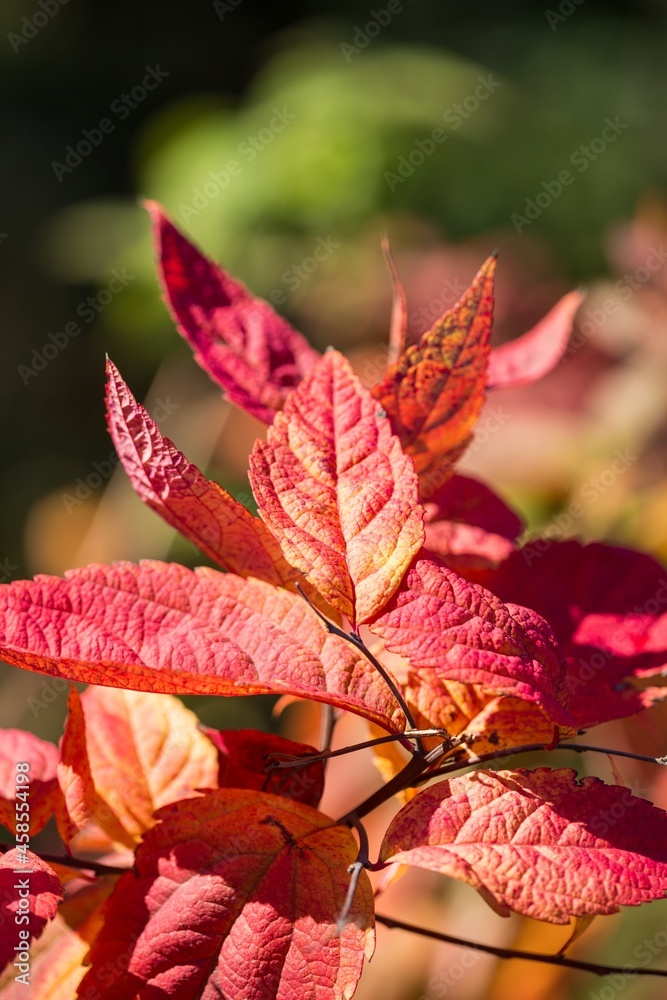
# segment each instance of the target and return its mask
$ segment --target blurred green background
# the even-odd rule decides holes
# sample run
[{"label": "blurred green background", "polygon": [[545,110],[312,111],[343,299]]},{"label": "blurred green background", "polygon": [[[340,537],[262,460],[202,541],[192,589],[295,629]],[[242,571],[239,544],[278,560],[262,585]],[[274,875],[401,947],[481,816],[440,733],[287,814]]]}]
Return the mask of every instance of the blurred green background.
[{"label": "blurred green background", "polygon": [[[246,455],[261,427],[230,410],[191,359],[159,299],[143,197],[157,199],[202,248],[274,304],[321,349],[331,343],[347,351],[370,382],[381,374],[392,292],[378,243],[387,229],[409,298],[410,326],[423,331],[456,299],[490,251],[499,246],[497,341],[523,333],[568,289],[583,283],[589,291],[569,356],[543,384],[492,398],[464,467],[489,479],[521,508],[531,530],[618,539],[667,557],[665,466],[667,383],[667,120],[667,6],[659,1],[632,4],[601,2],[434,4],[413,2],[259,3],[254,0],[183,3],[4,0],[0,13],[1,134],[0,305],[2,311],[0,581],[112,558],[177,558],[193,566],[202,559],[140,506],[116,468],[103,413],[104,357],[108,353],[170,438],[221,483],[244,496]],[[65,710],[65,695],[36,675],[4,670],[0,726],[20,725],[57,740]],[[585,982],[557,978],[520,995],[524,1000],[590,997]],[[474,976],[454,986],[431,971],[417,988],[431,996],[481,997]],[[249,699],[228,709],[227,725],[267,725],[269,701]],[[636,982],[623,995],[632,998],[663,996],[653,983]],[[501,974],[485,997],[518,996]],[[607,472],[618,448],[633,456],[622,474]],[[220,706],[197,701],[202,718],[221,724]],[[589,498],[575,518],[569,513],[582,495]]]}]

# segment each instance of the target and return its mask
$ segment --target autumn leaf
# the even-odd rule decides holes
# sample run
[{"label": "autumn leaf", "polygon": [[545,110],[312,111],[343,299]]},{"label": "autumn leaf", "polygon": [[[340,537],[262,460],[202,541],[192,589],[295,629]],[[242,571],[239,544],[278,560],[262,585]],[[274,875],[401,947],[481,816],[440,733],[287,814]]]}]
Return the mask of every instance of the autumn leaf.
[{"label": "autumn leaf", "polygon": [[[30,733],[19,730],[0,730],[0,822],[14,834],[16,830],[17,807],[19,813],[27,813],[30,835],[34,835],[44,827],[62,799],[56,776],[59,754],[55,745],[45,741]],[[23,802],[28,802],[28,808],[24,807]]]},{"label": "autumn leaf", "polygon": [[565,666],[550,628],[540,616],[527,608],[505,603],[481,586],[468,582],[446,567],[427,559],[418,559],[409,569],[402,586],[382,614],[370,628],[384,639],[388,649],[409,659],[413,674],[430,687],[432,677],[479,685],[490,692],[512,695],[536,704],[553,723],[570,726],[572,720],[566,708],[567,696]]},{"label": "autumn leaf", "polygon": [[329,633],[301,597],[261,582],[205,568],[193,571],[177,565],[147,560],[138,566],[124,562],[69,571],[64,579],[44,576],[0,586],[0,658],[17,666],[90,684],[174,694],[245,695],[265,693],[289,693],[339,706],[362,715],[393,731],[404,728],[404,718],[386,684],[360,654],[343,639]]},{"label": "autumn leaf", "polygon": [[276,411],[281,409],[287,396],[319,358],[318,352],[263,300],[253,297],[244,286],[203,255],[177,230],[157,203],[148,201],[145,205],[151,214],[160,280],[165,299],[180,333],[193,349],[196,362],[224,389],[228,400],[269,425]]},{"label": "autumn leaf", "polygon": [[451,568],[464,573],[471,569],[500,563],[516,549],[516,540],[523,530],[523,524],[519,516],[513,511],[484,483],[467,476],[454,475],[425,502],[425,547],[445,561]]},{"label": "autumn leaf", "polygon": [[388,415],[406,453],[413,458],[425,497],[446,481],[454,465],[471,440],[472,431],[484,401],[493,310],[493,287],[496,260],[493,255],[485,262],[470,287],[452,309],[445,312],[432,328],[423,335],[418,345],[409,346],[398,360],[389,367],[383,379],[371,391]]},{"label": "autumn leaf", "polygon": [[365,959],[373,952],[373,899],[369,880],[363,872],[345,926],[339,931],[335,920],[342,909],[349,883],[348,866],[356,859],[357,849],[352,833],[311,808],[290,799],[245,789],[225,789],[161,809],[159,825],[149,832],[136,854],[136,873],[122,877],[105,911],[105,925],[91,949],[91,968],[79,988],[78,997],[103,983],[100,971],[118,955],[127,955],[125,970],[104,987],[104,1000],[123,1000],[136,994],[184,999],[215,996],[254,1000],[259,996],[284,1000],[314,1000],[352,997]]},{"label": "autumn leaf", "polygon": [[68,713],[60,749],[60,758],[57,768],[58,782],[64,797],[64,808],[56,812],[59,831],[64,842],[69,843],[78,832],[84,828],[91,818],[96,804],[96,793],[94,781],[91,772],[86,737],[86,720],[78,691],[72,686],[68,699]]},{"label": "autumn leaf", "polygon": [[517,339],[503,344],[490,352],[488,372],[488,388],[511,388],[536,381],[544,376],[558,364],[566,350],[571,332],[573,320],[584,299],[582,292],[572,291],[561,298],[549,312],[529,331]]},{"label": "autumn leaf", "polygon": [[113,363],[107,361],[107,408],[109,429],[118,455],[134,489],[142,500],[211,559],[225,569],[243,576],[253,576],[277,585],[292,581],[299,575],[285,560],[278,544],[264,524],[217,484],[207,479],[160,431],[143,406],[138,404]]},{"label": "autumn leaf", "polygon": [[[318,754],[316,748],[286,738],[275,734],[246,729],[220,731],[202,726],[202,731],[211,741],[219,752],[218,787],[248,788],[285,796],[314,807],[318,805],[324,789],[324,761],[318,760],[306,765],[299,764],[298,759]],[[296,757],[298,766],[274,769],[269,766],[273,761]]]},{"label": "autumn leaf", "polygon": [[644,679],[664,676],[667,665],[667,573],[651,556],[617,546],[595,543],[585,545],[575,540],[562,542],[537,539],[518,551],[499,569],[487,574],[488,585],[504,600],[526,603],[549,622],[567,659],[569,686],[571,690],[570,709],[576,725],[582,728],[631,715],[667,697],[667,686],[643,686]]},{"label": "autumn leaf", "polygon": [[286,559],[308,577],[310,583],[356,627],[377,613],[396,590],[412,557],[422,546],[424,534],[414,469],[369,392],[360,384],[343,355],[330,350],[290,397],[268,432],[266,442],[257,441],[250,458],[250,479],[261,516],[280,543]]},{"label": "autumn leaf", "polygon": [[197,789],[216,788],[218,781],[218,763],[216,751],[204,734],[199,731],[197,717],[177,699],[170,696],[143,692],[90,687],[83,693],[82,702],[87,728],[87,752],[97,797],[93,818],[113,839],[133,848],[144,833],[155,824],[154,814],[159,808],[172,802],[194,796]]},{"label": "autumn leaf", "polygon": [[28,943],[40,936],[47,922],[54,917],[63,895],[61,883],[52,868],[31,851],[23,852],[13,848],[0,856],[0,924],[6,930],[0,937],[0,970],[10,963],[17,962],[15,976],[28,974],[24,985],[29,984],[30,961],[22,958],[28,951]]},{"label": "autumn leaf", "polygon": [[634,906],[667,894],[667,813],[623,789],[589,776],[578,781],[574,770],[540,768],[533,771],[484,771],[436,783],[411,800],[390,823],[381,850],[381,860],[431,869],[471,884],[497,913],[506,917],[510,910],[557,924],[566,924],[572,916],[616,913],[620,906]]}]

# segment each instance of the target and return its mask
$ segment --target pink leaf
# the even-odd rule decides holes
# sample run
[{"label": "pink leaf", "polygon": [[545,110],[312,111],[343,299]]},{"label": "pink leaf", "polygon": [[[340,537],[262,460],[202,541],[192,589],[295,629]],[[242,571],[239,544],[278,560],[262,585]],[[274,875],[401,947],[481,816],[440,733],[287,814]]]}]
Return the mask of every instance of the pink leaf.
[{"label": "pink leaf", "polygon": [[195,352],[195,360],[225,391],[230,401],[267,424],[272,422],[275,412],[282,408],[286,397],[320,356],[268,303],[251,295],[244,286],[203,255],[177,230],[157,203],[147,201],[146,206],[152,217],[160,278],[166,301],[180,332]]}]

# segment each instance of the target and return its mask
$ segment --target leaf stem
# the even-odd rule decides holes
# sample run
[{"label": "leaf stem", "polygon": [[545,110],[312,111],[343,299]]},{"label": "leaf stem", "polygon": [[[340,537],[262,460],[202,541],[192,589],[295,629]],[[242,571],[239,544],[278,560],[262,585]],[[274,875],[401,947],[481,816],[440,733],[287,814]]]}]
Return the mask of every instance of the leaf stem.
[{"label": "leaf stem", "polygon": [[[35,850],[33,853],[42,860],[48,863],[58,864],[66,867],[84,869],[89,870],[99,875],[116,874],[121,875],[133,869],[130,867],[124,867],[107,865],[103,863],[67,856],[57,855]],[[0,844],[0,853],[5,853],[13,848],[11,844]]]},{"label": "leaf stem", "polygon": [[[450,749],[456,747],[461,740],[457,737],[450,737],[445,729],[432,728],[419,730],[407,730],[401,733],[391,734],[372,739],[334,750],[327,750],[315,755],[305,756],[298,756],[277,753],[266,755],[271,759],[269,769],[289,768],[307,766],[316,761],[329,759],[391,742],[402,742],[406,737],[410,739],[418,737],[440,737],[451,742]],[[410,745],[409,750],[414,753],[414,749]]]},{"label": "leaf stem", "polygon": [[590,972],[599,976],[622,974],[627,977],[637,975],[667,977],[667,970],[625,966],[610,966],[568,958],[564,956],[546,954],[491,946],[420,927],[406,922],[379,914],[375,914],[376,921],[391,929],[400,929],[448,943],[484,952],[505,959],[520,959]]}]

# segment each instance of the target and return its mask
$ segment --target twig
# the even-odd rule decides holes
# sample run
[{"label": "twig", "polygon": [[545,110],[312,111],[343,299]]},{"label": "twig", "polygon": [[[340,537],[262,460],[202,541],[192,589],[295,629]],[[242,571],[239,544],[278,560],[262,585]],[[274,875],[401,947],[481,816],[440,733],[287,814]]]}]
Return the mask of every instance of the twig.
[{"label": "twig", "polygon": [[272,769],[299,767],[306,766],[316,761],[329,759],[391,742],[402,742],[406,737],[412,739],[419,737],[441,737],[445,741],[449,741],[452,749],[464,741],[464,737],[449,737],[447,730],[436,728],[417,730],[409,730],[372,739],[334,750],[329,750],[310,756],[297,756],[285,754],[268,754],[266,758],[273,758],[268,766]]},{"label": "twig", "polygon": [[[121,875],[133,869],[130,867],[120,867],[107,865],[103,863],[68,856],[64,856],[34,851],[37,857],[44,861],[72,868],[86,869],[100,875],[113,874],[117,874]],[[0,844],[0,853],[5,853],[13,848],[11,844]]]},{"label": "twig", "polygon": [[505,959],[519,959],[586,971],[601,976],[616,974],[622,974],[627,977],[635,975],[667,977],[667,970],[625,966],[610,966],[568,958],[564,956],[530,952],[487,945],[424,928],[376,913],[375,920],[391,929],[400,929],[448,943],[484,952]]}]

